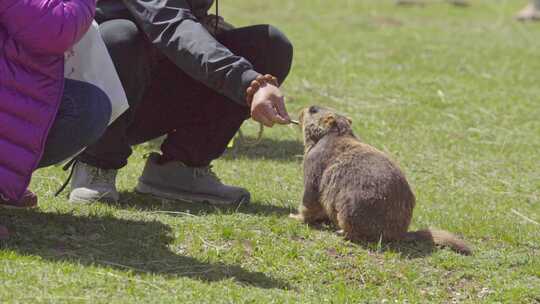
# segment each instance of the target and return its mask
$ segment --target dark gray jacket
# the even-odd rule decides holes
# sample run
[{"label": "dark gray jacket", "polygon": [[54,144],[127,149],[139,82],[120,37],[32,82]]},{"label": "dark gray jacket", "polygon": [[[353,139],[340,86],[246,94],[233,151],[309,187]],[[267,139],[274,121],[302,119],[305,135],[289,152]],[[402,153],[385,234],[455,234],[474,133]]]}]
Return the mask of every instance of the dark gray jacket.
[{"label": "dark gray jacket", "polygon": [[251,81],[259,75],[248,60],[234,54],[214,38],[197,20],[204,17],[215,0],[100,0],[98,4],[96,15],[98,21],[120,18],[127,18],[135,21],[148,37],[150,41],[181,69],[192,77],[202,82],[212,89],[245,106],[245,92]]}]

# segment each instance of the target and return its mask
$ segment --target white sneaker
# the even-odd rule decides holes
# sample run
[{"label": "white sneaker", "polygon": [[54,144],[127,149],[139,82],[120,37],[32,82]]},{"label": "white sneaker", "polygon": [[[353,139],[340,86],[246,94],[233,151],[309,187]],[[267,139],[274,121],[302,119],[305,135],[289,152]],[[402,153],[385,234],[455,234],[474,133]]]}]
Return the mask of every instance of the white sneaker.
[{"label": "white sneaker", "polygon": [[71,182],[71,191],[69,197],[69,201],[72,203],[89,203],[97,201],[117,202],[119,199],[119,194],[116,188],[116,177],[118,170],[107,170],[94,167],[79,161],[74,164],[73,175]]},{"label": "white sneaker", "polygon": [[516,15],[516,19],[520,21],[536,21],[540,20],[540,8],[537,7],[534,3],[530,3]]}]

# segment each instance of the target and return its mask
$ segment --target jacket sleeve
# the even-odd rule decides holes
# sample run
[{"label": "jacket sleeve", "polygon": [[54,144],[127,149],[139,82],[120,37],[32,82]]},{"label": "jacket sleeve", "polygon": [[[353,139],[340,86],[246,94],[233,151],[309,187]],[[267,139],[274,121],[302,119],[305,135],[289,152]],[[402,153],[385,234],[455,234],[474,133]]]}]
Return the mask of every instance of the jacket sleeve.
[{"label": "jacket sleeve", "polygon": [[0,25],[5,28],[10,35],[19,43],[36,52],[52,54],[62,54],[66,51],[81,38],[88,29],[91,24],[95,12],[96,0],[0,0]]},{"label": "jacket sleeve", "polygon": [[245,100],[245,92],[250,83],[259,75],[248,60],[236,55],[220,43],[199,23],[194,15],[188,2],[184,0],[156,0],[152,1],[134,0],[124,0],[125,4],[132,13],[138,23],[154,45],[159,49],[181,69],[195,79],[203,83],[212,89],[242,105],[246,105]]}]

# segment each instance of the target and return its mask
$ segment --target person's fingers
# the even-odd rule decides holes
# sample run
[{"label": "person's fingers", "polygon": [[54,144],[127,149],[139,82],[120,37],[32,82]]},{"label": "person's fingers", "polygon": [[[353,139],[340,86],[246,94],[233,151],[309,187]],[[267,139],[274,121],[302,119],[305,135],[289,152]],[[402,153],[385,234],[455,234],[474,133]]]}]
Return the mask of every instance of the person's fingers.
[{"label": "person's fingers", "polygon": [[279,114],[279,116],[288,122],[290,122],[290,118],[287,111],[285,107],[284,98],[280,98],[280,100],[275,101],[274,104],[278,114]]},{"label": "person's fingers", "polygon": [[273,123],[283,124],[287,124],[290,122],[284,118],[277,112],[276,108],[270,105],[269,105],[265,107],[265,113],[268,119],[269,118],[272,122]]},{"label": "person's fingers", "polygon": [[261,123],[265,126],[268,127],[272,127],[274,123],[272,121],[264,109],[264,107],[256,107],[252,112],[252,118],[256,121]]},{"label": "person's fingers", "polygon": [[259,120],[256,120],[261,123],[265,126],[270,128],[273,127],[274,123],[269,119],[266,116],[262,115],[260,117],[259,115]]},{"label": "person's fingers", "polygon": [[279,124],[284,125],[290,124],[290,119],[286,119],[279,115],[278,115],[274,117],[274,122]]},{"label": "person's fingers", "polygon": [[271,112],[272,116],[272,121],[279,124],[289,124],[290,122],[290,120],[286,119],[279,114],[275,108],[272,108]]},{"label": "person's fingers", "polygon": [[261,113],[270,123],[270,125],[265,125],[268,127],[272,127],[276,121],[276,117],[277,113],[273,107],[269,104],[265,104],[261,106]]},{"label": "person's fingers", "polygon": [[276,109],[269,100],[267,104],[262,104],[255,108],[252,112],[252,117],[257,121],[262,123],[268,127],[272,127],[275,123],[282,124],[289,124],[291,119],[286,119],[281,116]]}]

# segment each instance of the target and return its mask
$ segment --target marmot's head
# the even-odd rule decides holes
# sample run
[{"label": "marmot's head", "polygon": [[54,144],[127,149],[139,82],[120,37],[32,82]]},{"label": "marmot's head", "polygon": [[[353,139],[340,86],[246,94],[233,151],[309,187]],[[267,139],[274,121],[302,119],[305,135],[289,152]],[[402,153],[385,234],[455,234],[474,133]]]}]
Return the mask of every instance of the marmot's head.
[{"label": "marmot's head", "polygon": [[345,135],[352,135],[351,120],[348,118],[329,109],[317,106],[311,106],[302,110],[299,116],[299,120],[304,136],[304,142],[306,150],[307,151],[321,139],[328,134],[336,134],[340,136]]}]

